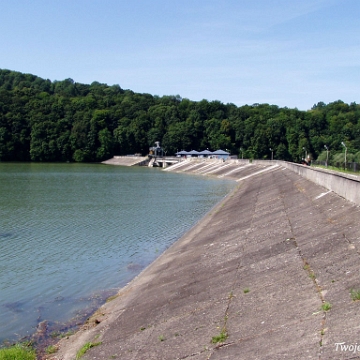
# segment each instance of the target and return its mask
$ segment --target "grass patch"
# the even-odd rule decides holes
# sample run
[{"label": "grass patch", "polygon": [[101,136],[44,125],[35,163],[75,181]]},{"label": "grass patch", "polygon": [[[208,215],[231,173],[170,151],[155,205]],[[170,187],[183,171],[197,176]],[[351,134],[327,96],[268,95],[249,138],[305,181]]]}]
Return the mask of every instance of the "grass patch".
[{"label": "grass patch", "polygon": [[36,354],[34,349],[19,344],[8,348],[0,349],[0,360],[36,360]]},{"label": "grass patch", "polygon": [[88,342],[78,351],[76,356],[76,360],[80,359],[90,348],[97,346],[101,344],[101,342],[94,343],[90,342]]},{"label": "grass patch", "polygon": [[329,311],[332,307],[332,305],[330,303],[326,302],[324,302],[321,307],[323,311]]},{"label": "grass patch", "polygon": [[51,345],[47,347],[45,351],[46,351],[46,354],[52,354],[58,351],[58,349],[55,345]]},{"label": "grass patch", "polygon": [[355,301],[360,300],[360,290],[356,290],[352,289],[350,292],[351,297],[353,301]]},{"label": "grass patch", "polygon": [[163,342],[161,341],[165,341],[165,336],[163,335],[161,335],[158,337],[159,341]]},{"label": "grass patch", "polygon": [[245,295],[246,294],[250,292],[250,289],[249,288],[245,288],[243,291]]},{"label": "grass patch", "polygon": [[227,339],[228,335],[226,331],[222,330],[224,331],[220,331],[222,332],[217,336],[212,337],[211,343],[212,342],[214,344],[223,342]]}]

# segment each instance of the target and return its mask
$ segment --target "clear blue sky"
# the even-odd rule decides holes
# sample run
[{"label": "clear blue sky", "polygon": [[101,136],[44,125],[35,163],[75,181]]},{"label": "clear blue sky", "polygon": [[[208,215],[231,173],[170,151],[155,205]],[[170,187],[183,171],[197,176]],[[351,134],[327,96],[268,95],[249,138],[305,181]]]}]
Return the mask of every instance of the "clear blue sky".
[{"label": "clear blue sky", "polygon": [[197,101],[202,99],[215,100],[240,106],[245,104],[266,103],[306,110],[319,101],[327,103],[340,99],[347,103],[360,101],[360,0],[124,0],[11,0],[0,2],[0,68],[34,74],[53,81],[71,78],[76,82],[89,83],[97,81],[111,85],[118,84],[124,89],[155,95],[177,95]]}]

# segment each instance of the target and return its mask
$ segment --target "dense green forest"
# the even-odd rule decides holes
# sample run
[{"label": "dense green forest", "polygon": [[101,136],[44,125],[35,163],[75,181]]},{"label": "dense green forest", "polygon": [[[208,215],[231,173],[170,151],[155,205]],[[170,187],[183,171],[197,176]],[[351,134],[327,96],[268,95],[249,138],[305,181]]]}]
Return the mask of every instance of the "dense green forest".
[{"label": "dense green forest", "polygon": [[310,111],[301,111],[297,109],[281,108],[275,105],[259,104],[240,106],[205,100],[196,102],[179,96],[156,96],[136,93],[130,90],[124,90],[118,85],[109,86],[95,81],[89,85],[75,82],[71,79],[53,82],[33,75],[7,70],[0,70],[0,161],[62,161],[95,162],[110,158],[114,155],[122,155],[138,153],[145,155],[156,140],[160,141],[168,154],[173,154],[178,150],[228,149],[233,154],[240,155],[242,149],[244,158],[269,159],[271,155],[270,148],[274,149],[274,158],[299,162],[304,155],[304,148],[315,159],[324,152],[324,145],[328,146],[332,154],[341,153],[342,148],[341,142],[345,142],[350,157],[358,157],[360,148],[360,106],[355,103],[347,104],[339,100],[329,104],[317,103]]}]

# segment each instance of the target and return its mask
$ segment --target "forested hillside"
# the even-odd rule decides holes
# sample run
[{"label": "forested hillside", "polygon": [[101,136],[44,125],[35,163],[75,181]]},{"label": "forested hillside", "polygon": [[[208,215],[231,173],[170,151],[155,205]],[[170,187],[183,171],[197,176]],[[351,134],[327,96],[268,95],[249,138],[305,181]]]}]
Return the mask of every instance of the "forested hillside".
[{"label": "forested hillside", "polygon": [[90,85],[77,83],[70,79],[52,82],[33,75],[0,69],[0,161],[100,161],[118,155],[139,153],[146,154],[155,141],[160,141],[168,154],[173,154],[178,150],[227,149],[238,156],[241,147],[246,158],[265,159],[271,156],[270,148],[274,149],[274,158],[299,162],[304,155],[304,147],[315,159],[328,146],[332,152],[342,152],[341,142],[345,141],[349,154],[360,151],[360,106],[354,103],[346,104],[340,100],[329,104],[319,103],[307,112],[265,104],[255,104],[238,107],[232,104],[204,100],[197,102],[177,96],[157,96],[135,93],[115,85],[111,86],[94,82]]}]

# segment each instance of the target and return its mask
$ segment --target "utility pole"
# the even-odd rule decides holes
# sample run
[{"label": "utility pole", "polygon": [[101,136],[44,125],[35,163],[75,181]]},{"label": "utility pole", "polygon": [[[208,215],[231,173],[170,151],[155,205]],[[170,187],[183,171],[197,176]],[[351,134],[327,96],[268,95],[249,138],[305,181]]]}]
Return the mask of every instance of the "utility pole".
[{"label": "utility pole", "polygon": [[324,145],[324,147],[326,150],[327,155],[326,158],[326,167],[328,167],[328,159],[329,149],[327,145]]},{"label": "utility pole", "polygon": [[348,169],[347,168],[346,166],[347,160],[347,148],[344,142],[341,142],[341,144],[345,149],[345,155],[344,170]]},{"label": "utility pole", "polygon": [[307,155],[307,151],[305,147],[303,147],[304,153],[305,151],[305,156],[304,160],[306,161]]}]

